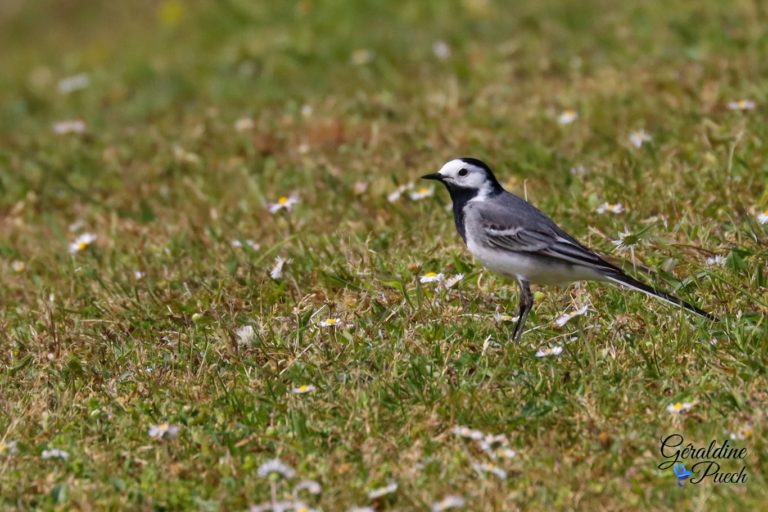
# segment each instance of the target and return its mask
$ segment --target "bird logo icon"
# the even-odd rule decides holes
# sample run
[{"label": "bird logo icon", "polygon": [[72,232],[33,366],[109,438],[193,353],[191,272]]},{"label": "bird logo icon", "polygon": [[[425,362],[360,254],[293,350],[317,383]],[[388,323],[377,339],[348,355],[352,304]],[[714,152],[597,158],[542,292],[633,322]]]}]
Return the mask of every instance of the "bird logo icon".
[{"label": "bird logo icon", "polygon": [[678,482],[678,486],[683,487],[683,481],[689,478],[692,474],[692,472],[686,469],[685,465],[682,463],[675,463],[673,470]]}]

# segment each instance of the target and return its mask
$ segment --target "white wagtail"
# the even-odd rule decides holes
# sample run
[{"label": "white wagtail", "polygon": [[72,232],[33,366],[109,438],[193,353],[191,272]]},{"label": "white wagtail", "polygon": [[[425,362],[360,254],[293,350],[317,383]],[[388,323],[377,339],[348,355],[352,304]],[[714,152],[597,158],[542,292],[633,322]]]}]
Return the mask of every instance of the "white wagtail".
[{"label": "white wagtail", "polygon": [[423,179],[438,180],[446,186],[451,196],[456,227],[470,252],[488,269],[517,280],[520,290],[519,315],[512,338],[517,341],[522,334],[525,321],[533,305],[533,296],[529,284],[562,284],[582,280],[606,281],[632,289],[681,307],[711,320],[716,317],[667,293],[655,289],[627,275],[619,268],[609,263],[561,229],[546,215],[526,201],[504,190],[489,167],[483,162],[474,158],[460,158],[449,161],[436,173],[425,175]]}]

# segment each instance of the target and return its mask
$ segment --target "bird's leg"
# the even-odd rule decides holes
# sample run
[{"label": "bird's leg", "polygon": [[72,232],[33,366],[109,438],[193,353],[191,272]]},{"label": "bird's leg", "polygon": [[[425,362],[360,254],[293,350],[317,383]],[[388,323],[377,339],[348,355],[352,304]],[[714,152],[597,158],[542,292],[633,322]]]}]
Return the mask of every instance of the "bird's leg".
[{"label": "bird's leg", "polygon": [[519,305],[519,313],[517,323],[514,330],[513,337],[513,341],[518,341],[522,336],[525,320],[526,322],[527,317],[533,306],[533,295],[531,291],[529,282],[523,279],[518,278],[518,283],[520,292]]}]

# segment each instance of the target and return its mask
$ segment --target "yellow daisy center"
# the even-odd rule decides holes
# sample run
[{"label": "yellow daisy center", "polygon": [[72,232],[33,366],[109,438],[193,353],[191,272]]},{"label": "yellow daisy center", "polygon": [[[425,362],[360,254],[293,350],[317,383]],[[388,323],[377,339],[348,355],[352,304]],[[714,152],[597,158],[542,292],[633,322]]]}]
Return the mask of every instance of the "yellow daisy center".
[{"label": "yellow daisy center", "polygon": [[172,26],[177,24],[184,14],[184,6],[182,2],[170,0],[163,3],[158,13],[158,16],[162,24],[168,26]]},{"label": "yellow daisy center", "polygon": [[87,242],[81,241],[83,242],[79,242],[77,246],[78,251],[82,251],[86,249],[87,248],[89,244]]},{"label": "yellow daisy center", "polygon": [[678,411],[681,410],[684,406],[682,403],[678,402],[673,405],[673,409]]},{"label": "yellow daisy center", "polygon": [[422,187],[417,190],[417,193],[421,194],[425,194],[430,192],[430,189],[425,187]]},{"label": "yellow daisy center", "polygon": [[288,204],[289,200],[289,198],[284,196],[280,196],[277,201],[279,205],[284,205]]},{"label": "yellow daisy center", "polygon": [[337,322],[337,320],[333,318],[331,318],[326,320],[326,324],[331,325],[335,325]]},{"label": "yellow daisy center", "polygon": [[305,392],[309,390],[309,386],[307,385],[302,385],[297,389],[301,392]]},{"label": "yellow daisy center", "polygon": [[429,272],[425,274],[425,277],[429,278],[433,278],[437,276],[437,273],[433,272]]}]

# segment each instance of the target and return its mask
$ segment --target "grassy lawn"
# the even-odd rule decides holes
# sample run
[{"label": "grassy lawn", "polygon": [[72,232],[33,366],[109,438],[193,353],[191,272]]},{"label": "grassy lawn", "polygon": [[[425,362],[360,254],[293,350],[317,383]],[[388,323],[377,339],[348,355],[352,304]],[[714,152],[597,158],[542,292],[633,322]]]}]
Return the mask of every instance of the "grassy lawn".
[{"label": "grassy lawn", "polygon": [[[10,0],[0,3],[0,508],[9,510],[239,510],[296,493],[309,507],[333,512],[368,506],[378,510],[425,510],[449,495],[463,498],[466,510],[756,510],[768,502],[768,323],[768,151],[768,9],[759,1],[648,2],[463,0],[438,3],[359,0],[268,2]],[[508,189],[530,200],[578,238],[646,280],[721,317],[715,325],[643,296],[598,284],[536,289],[537,303],[520,344],[511,342],[517,286],[478,267],[455,232],[444,189],[419,191],[418,177],[463,154],[486,159]],[[659,470],[661,439],[675,433],[697,446],[725,440],[748,451],[742,461],[721,461],[724,472],[746,467],[746,484],[677,483],[671,469]],[[275,457],[296,471],[290,478],[258,470]],[[589,310],[558,328],[555,319],[586,304]],[[318,495],[294,487],[307,478],[323,486]],[[474,431],[505,436],[483,445]],[[442,282],[420,282],[431,273],[442,274]]]}]

